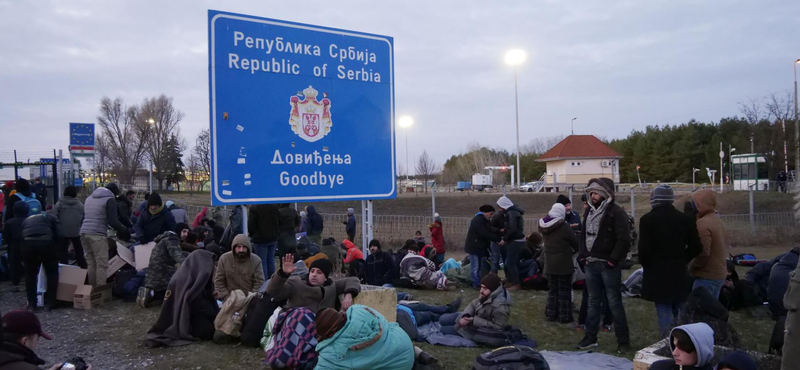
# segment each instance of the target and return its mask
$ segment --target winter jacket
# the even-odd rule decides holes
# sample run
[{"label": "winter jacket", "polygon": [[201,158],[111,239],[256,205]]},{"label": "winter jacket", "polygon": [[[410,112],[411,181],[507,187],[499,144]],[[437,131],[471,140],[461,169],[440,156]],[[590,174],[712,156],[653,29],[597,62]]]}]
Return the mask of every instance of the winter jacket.
[{"label": "winter jacket", "polygon": [[630,223],[627,213],[615,203],[613,182],[606,178],[589,180],[589,184],[596,183],[602,186],[610,196],[607,200],[605,211],[600,221],[600,225],[598,233],[590,252],[586,244],[587,234],[587,219],[591,210],[591,205],[586,211],[583,217],[583,221],[580,239],[580,247],[579,258],[584,259],[590,257],[605,260],[617,265],[626,258],[628,252],[631,246],[630,237]]},{"label": "winter jacket", "polygon": [[290,232],[294,233],[295,228],[297,228],[301,221],[297,211],[293,208],[288,204],[283,204],[279,207],[279,211],[280,217],[279,227],[282,232]]},{"label": "winter jacket", "polygon": [[170,211],[176,223],[184,223],[189,224],[189,220],[188,215],[185,209],[179,207],[173,204],[173,205],[169,207],[169,211]]},{"label": "winter jacket", "polygon": [[27,217],[29,210],[28,204],[24,202],[18,202],[14,205],[13,212],[8,212],[14,216],[6,221],[3,226],[3,241],[6,242],[10,247],[21,248],[23,239],[23,223]]},{"label": "winter jacket", "polygon": [[57,218],[59,222],[59,236],[71,238],[72,237],[79,237],[81,227],[84,217],[84,206],[76,197],[63,196],[56,204],[52,211],[53,216]]},{"label": "winter jacket", "polygon": [[129,228],[133,226],[131,221],[132,211],[132,202],[126,195],[122,194],[116,197],[117,207],[117,215],[119,222]]},{"label": "winter jacket", "polygon": [[39,241],[56,242],[58,234],[58,227],[59,223],[57,218],[47,213],[43,213],[31,216],[30,216],[23,221],[22,226],[22,236],[24,242],[31,241]]},{"label": "winter jacket", "polygon": [[377,253],[369,255],[366,260],[366,266],[363,270],[363,275],[362,279],[366,284],[376,286],[382,286],[385,284],[390,284],[393,280],[398,278],[398,270],[391,255],[387,252],[379,250]]},{"label": "winter jacket", "polygon": [[765,302],[767,299],[767,293],[769,278],[772,267],[782,259],[786,255],[784,253],[768,261],[763,261],[757,264],[745,274],[745,279],[753,284],[753,285],[758,291],[758,293]]},{"label": "winter jacket", "polygon": [[290,276],[281,270],[277,271],[270,279],[267,285],[266,292],[277,301],[288,300],[284,308],[304,307],[313,312],[318,312],[325,308],[340,309],[339,295],[349,293],[354,297],[362,290],[357,277],[349,277],[336,280],[329,278],[326,281],[320,288],[309,285],[307,276],[301,279],[299,276]]},{"label": "winter jacket", "polygon": [[263,268],[260,258],[250,250],[248,245],[248,257],[241,261],[236,258],[233,251],[226,252],[218,260],[216,273],[214,279],[215,290],[217,291],[219,299],[224,301],[228,297],[232,291],[239,289],[246,294],[252,292],[257,292],[265,280]]},{"label": "winter jacket", "polygon": [[316,350],[319,354],[315,370],[349,370],[354,369],[373,370],[410,370],[414,365],[415,350],[410,338],[400,327],[397,323],[389,323],[380,313],[373,309],[362,305],[354,305],[346,311],[347,320],[343,327],[331,337],[317,344]]},{"label": "winter jacket", "polygon": [[445,243],[443,235],[443,229],[441,221],[435,221],[428,226],[431,233],[431,243],[436,250],[437,254],[441,254],[442,255],[446,253],[445,247]]},{"label": "winter jacket", "polygon": [[303,217],[300,222],[298,228],[298,232],[301,233],[305,233],[307,230],[307,223],[308,219],[307,217]]},{"label": "winter jacket", "polygon": [[490,220],[490,224],[494,232],[502,236],[502,234],[500,234],[500,230],[505,229],[505,212],[501,209],[497,209],[499,210],[495,211]]},{"label": "winter jacket", "polygon": [[8,341],[3,341],[2,346],[0,349],[0,370],[38,370],[40,365],[44,365],[46,362],[40,358],[30,349],[16,342]]},{"label": "winter jacket", "polygon": [[[16,194],[7,197],[5,203],[6,209],[13,210],[16,203],[21,200],[20,196]],[[13,217],[13,212],[6,212],[3,216],[4,222],[8,220]],[[25,192],[21,192],[23,196],[30,197],[34,197],[34,194],[29,191],[28,190],[27,195]]]},{"label": "winter jacket", "polygon": [[252,243],[263,244],[269,244],[277,241],[280,234],[279,226],[280,218],[280,212],[276,205],[272,204],[259,204],[251,207],[248,216],[248,231],[251,237]]},{"label": "winter jacket", "polygon": [[787,311],[783,303],[784,297],[790,282],[790,275],[796,268],[798,264],[798,259],[800,252],[800,247],[795,247],[789,252],[785,254],[783,258],[772,267],[769,279],[767,291],[769,306],[774,318],[786,315]]},{"label": "winter jacket", "polygon": [[523,213],[524,215],[524,210],[518,206],[514,205],[508,209],[506,209],[504,213],[505,217],[505,233],[502,239],[507,243],[525,239],[524,224]]},{"label": "winter jacket", "polygon": [[579,214],[573,210],[571,210],[565,214],[565,222],[570,225],[574,224],[578,225],[574,227],[571,226],[572,230],[577,234],[575,235],[579,235],[581,230],[581,218]]},{"label": "winter jacket", "polygon": [[323,223],[323,219],[321,215],[317,213],[315,207],[312,205],[307,207],[307,235],[312,236],[321,235],[323,231],[324,227]]},{"label": "winter jacket", "polygon": [[230,215],[228,224],[225,228],[224,232],[221,238],[220,243],[221,247],[226,251],[231,251],[231,244],[235,236],[243,233],[243,207],[240,205],[236,205]]},{"label": "winter jacket", "polygon": [[356,231],[356,221],[354,215],[350,214],[352,215],[348,215],[348,218],[346,222],[346,226],[345,230],[347,235],[355,235]]},{"label": "winter jacket", "polygon": [[192,224],[192,228],[195,228],[202,225],[202,220],[207,217],[206,216],[208,212],[208,207],[203,207],[202,209],[195,217]]},{"label": "winter jacket", "polygon": [[644,269],[641,295],[644,299],[655,302],[671,302],[675,300],[684,301],[688,295],[691,287],[688,277],[687,264],[700,253],[702,247],[694,220],[676,209],[671,205],[655,208],[640,219],[638,248],[639,258]]},{"label": "winter jacket", "polygon": [[363,252],[358,248],[350,241],[345,239],[343,243],[346,249],[346,255],[343,262],[347,264],[354,262],[356,260],[364,260]]},{"label": "winter jacket", "polygon": [[554,219],[556,222],[542,228],[542,223],[540,222],[539,230],[543,237],[544,241],[543,254],[544,252],[544,274],[549,275],[572,275],[574,271],[573,256],[579,249],[579,241],[577,236],[569,225],[562,219]]},{"label": "winter jacket", "polygon": [[696,323],[677,327],[673,329],[669,339],[670,348],[673,352],[675,348],[674,343],[673,334],[675,330],[680,329],[688,334],[695,347],[698,357],[698,363],[694,366],[678,366],[673,359],[657,361],[651,365],[650,370],[710,370],[714,368],[711,363],[714,357],[714,331],[706,323]]},{"label": "winter jacket", "polygon": [[490,221],[481,213],[479,213],[471,220],[465,243],[465,253],[482,256],[487,255],[490,247],[490,242],[500,242],[501,238],[490,225]]},{"label": "winter jacket", "polygon": [[84,207],[84,219],[80,231],[81,236],[85,234],[107,236],[107,229],[110,227],[119,232],[127,232],[127,229],[118,221],[118,207],[112,191],[106,188],[98,188],[85,200]]},{"label": "winter jacket", "polygon": [[[507,325],[510,313],[510,307],[512,303],[512,298],[510,293],[505,288],[501,285],[493,291],[485,301],[481,301],[480,297],[473,300],[459,316],[456,321],[455,328],[462,337],[472,340],[473,328],[479,328],[481,327],[501,330]],[[464,317],[473,317],[472,323],[466,327],[462,327],[459,322]]]},{"label": "winter jacket", "polygon": [[716,203],[716,197],[712,190],[706,189],[695,192],[692,197],[695,205],[698,211],[696,224],[698,232],[703,248],[701,253],[693,259],[690,265],[691,274],[696,278],[715,280],[724,280],[727,275],[724,234],[724,227],[721,220],[715,211]]},{"label": "winter jacket", "polygon": [[144,212],[138,219],[136,224],[134,227],[140,243],[145,244],[150,242],[163,233],[175,230],[176,222],[172,214],[165,206],[160,212],[154,215],[150,213],[149,209]]},{"label": "winter jacket", "polygon": [[171,278],[185,259],[180,246],[180,236],[173,232],[169,231],[162,234],[155,239],[156,244],[151,252],[144,286],[155,291],[161,291],[166,290]]}]

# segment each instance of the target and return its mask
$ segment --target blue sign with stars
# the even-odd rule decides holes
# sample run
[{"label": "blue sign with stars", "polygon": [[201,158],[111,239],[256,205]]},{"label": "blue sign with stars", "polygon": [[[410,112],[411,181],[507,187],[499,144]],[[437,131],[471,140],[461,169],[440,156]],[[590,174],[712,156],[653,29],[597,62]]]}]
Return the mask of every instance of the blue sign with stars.
[{"label": "blue sign with stars", "polygon": [[393,41],[391,37],[209,10],[209,66],[212,205],[384,199],[396,198],[393,51]]},{"label": "blue sign with stars", "polygon": [[78,147],[77,150],[93,150],[95,145],[95,123],[69,123],[70,137],[70,147]]}]

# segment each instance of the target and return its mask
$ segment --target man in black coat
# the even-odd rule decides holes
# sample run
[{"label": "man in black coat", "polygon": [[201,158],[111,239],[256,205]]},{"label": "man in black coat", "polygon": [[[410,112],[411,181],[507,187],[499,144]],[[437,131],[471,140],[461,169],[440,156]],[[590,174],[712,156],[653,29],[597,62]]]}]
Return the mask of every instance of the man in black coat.
[{"label": "man in black coat", "polygon": [[604,288],[612,314],[619,352],[629,351],[629,331],[621,294],[621,269],[619,265],[626,257],[630,247],[630,222],[627,214],[615,201],[613,180],[606,178],[590,179],[585,191],[588,197],[589,205],[584,216],[584,226],[581,233],[579,259],[585,261],[586,284],[589,294],[589,304],[585,336],[578,345],[578,349],[586,349],[598,346],[597,336],[603,312],[601,308],[601,296]]},{"label": "man in black coat", "polygon": [[498,232],[491,227],[490,222],[495,210],[491,205],[485,205],[480,207],[479,212],[473,218],[470,223],[465,243],[465,252],[469,255],[471,275],[471,279],[473,284],[473,288],[477,290],[480,289],[481,267],[488,254],[491,241],[498,243],[502,240]]},{"label": "man in black coat", "polygon": [[[496,242],[492,241],[490,244],[490,263],[491,267],[490,271],[495,274],[499,271],[500,263],[504,259],[501,246]],[[494,213],[490,220],[490,224],[493,230],[501,237],[505,227],[505,214],[502,209],[495,212]]]},{"label": "man in black coat", "polygon": [[505,231],[502,238],[501,246],[506,245],[505,265],[504,265],[506,280],[505,286],[508,291],[515,291],[521,289],[521,282],[519,278],[518,264],[519,260],[519,253],[522,247],[526,242],[526,237],[524,229],[524,210],[505,196],[498,198],[497,204],[503,211],[505,215]]},{"label": "man in black coat", "polygon": [[557,198],[557,202],[565,206],[566,214],[564,219],[566,223],[568,223],[573,231],[578,235],[580,235],[581,229],[581,218],[579,214],[573,210],[571,200],[570,198],[560,193]]},{"label": "man in black coat", "polygon": [[255,254],[261,259],[263,270],[266,276],[272,276],[276,270],[275,265],[275,255],[280,233],[279,227],[280,219],[280,212],[277,206],[273,204],[259,204],[251,207],[249,211],[248,224],[248,230],[254,249]]},{"label": "man in black coat", "polygon": [[667,338],[678,316],[680,306],[686,299],[691,288],[688,278],[687,264],[703,250],[694,220],[673,207],[674,195],[672,188],[666,185],[660,185],[653,190],[650,200],[652,210],[640,219],[639,257],[644,269],[643,275],[642,298],[655,303],[661,338]]},{"label": "man in black coat", "polygon": [[292,253],[296,252],[296,248],[297,240],[295,236],[295,230],[300,224],[301,220],[296,210],[288,203],[284,203],[279,206],[280,222],[279,221],[280,235],[278,242],[277,256],[283,258],[288,253]]},{"label": "man in black coat", "polygon": [[58,225],[58,219],[48,213],[40,213],[40,214],[27,217],[22,224],[23,229],[22,234],[23,242],[22,255],[25,266],[25,277],[28,306],[31,310],[37,307],[37,293],[38,273],[40,266],[44,269],[47,280],[47,290],[44,294],[44,306],[46,311],[50,311],[55,303],[58,283],[58,249],[57,245]]},{"label": "man in black coat", "polygon": [[394,279],[398,278],[398,270],[390,254],[381,250],[381,244],[377,239],[373,239],[369,244],[370,255],[366,258],[366,266],[363,270],[363,275],[361,280],[370,285],[379,286],[386,284],[390,284]]}]

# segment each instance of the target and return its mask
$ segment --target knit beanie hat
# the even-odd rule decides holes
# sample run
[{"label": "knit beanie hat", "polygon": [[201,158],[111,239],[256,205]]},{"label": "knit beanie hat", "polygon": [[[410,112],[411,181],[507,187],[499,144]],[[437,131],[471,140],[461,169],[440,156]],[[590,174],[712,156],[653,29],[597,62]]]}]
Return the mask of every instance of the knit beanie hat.
[{"label": "knit beanie hat", "polygon": [[650,197],[650,201],[651,207],[655,208],[661,206],[670,205],[674,202],[675,198],[673,189],[669,186],[665,184],[660,184],[653,190]]},{"label": "knit beanie hat", "polygon": [[158,194],[154,192],[150,194],[150,195],[147,199],[147,203],[148,207],[151,206],[156,205],[154,206],[159,206],[163,205],[162,200],[159,194]]},{"label": "knit beanie hat", "polygon": [[512,201],[507,197],[503,196],[498,199],[497,204],[500,207],[504,209],[508,209],[512,207],[514,205]]},{"label": "knit beanie hat", "polygon": [[352,208],[348,208],[347,210],[347,214],[350,215],[354,214],[354,209]]},{"label": "knit beanie hat", "polygon": [[181,222],[179,223],[177,223],[174,229],[174,232],[180,236],[182,230],[186,229],[190,229],[188,225],[188,224]]},{"label": "knit beanie hat", "polygon": [[571,204],[571,200],[566,196],[562,194],[559,194],[557,198],[557,203],[559,203],[565,206],[568,204]]},{"label": "knit beanie hat", "polygon": [[501,285],[501,280],[497,274],[493,273],[489,273],[482,279],[481,280],[481,285],[482,285],[486,286],[489,290],[493,292],[494,291]]},{"label": "knit beanie hat", "polygon": [[117,184],[112,182],[112,183],[107,184],[105,187],[109,190],[116,196],[120,194],[120,190]]},{"label": "knit beanie hat", "polygon": [[329,239],[323,239],[322,241],[322,245],[324,246],[328,246],[332,245],[332,241]]},{"label": "knit beanie hat", "polygon": [[484,205],[479,208],[479,210],[480,212],[485,213],[495,212],[495,210],[493,206],[489,205]]},{"label": "knit beanie hat", "polygon": [[329,277],[332,271],[333,267],[331,262],[327,259],[318,259],[311,263],[309,267],[309,271],[314,268],[317,268],[321,270],[327,279]]},{"label": "knit beanie hat", "polygon": [[552,209],[548,212],[548,216],[554,219],[564,219],[565,217],[566,212],[565,207],[562,203],[556,203],[550,208]]},{"label": "knit beanie hat", "polygon": [[543,238],[541,234],[538,232],[534,232],[530,234],[530,235],[527,239],[528,243],[534,246],[538,246],[543,242]]},{"label": "knit beanie hat", "polygon": [[724,368],[724,366],[737,370],[757,370],[757,367],[754,361],[750,356],[745,353],[740,351],[736,351],[729,354],[724,357],[720,362],[717,368]]},{"label": "knit beanie hat", "polygon": [[345,314],[331,308],[326,308],[317,313],[315,323],[317,334],[317,340],[320,342],[333,336],[346,324],[347,318]]},{"label": "knit beanie hat", "polygon": [[303,256],[308,253],[308,248],[306,244],[301,242],[298,242],[296,246],[296,251],[299,256]]},{"label": "knit beanie hat", "polygon": [[381,245],[379,241],[380,240],[374,239],[370,241],[368,246],[370,247],[374,246],[381,250]]}]

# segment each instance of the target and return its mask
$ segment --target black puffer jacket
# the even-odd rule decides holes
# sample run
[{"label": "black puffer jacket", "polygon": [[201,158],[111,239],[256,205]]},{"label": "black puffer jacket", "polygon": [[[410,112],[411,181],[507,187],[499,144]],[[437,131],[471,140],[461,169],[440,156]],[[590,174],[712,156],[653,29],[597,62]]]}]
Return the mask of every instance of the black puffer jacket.
[{"label": "black puffer jacket", "polygon": [[13,217],[11,218],[3,224],[3,240],[13,247],[21,247],[23,238],[23,227],[22,225],[26,218],[29,211],[29,207],[27,203],[23,202],[17,202],[13,208]]},{"label": "black puffer jacket", "polygon": [[22,224],[23,230],[23,241],[50,241],[55,242],[58,234],[58,219],[55,217],[47,213],[42,213],[40,214],[31,216],[25,219]]},{"label": "black puffer jacket", "polygon": [[483,256],[487,254],[490,246],[490,242],[500,242],[501,238],[490,225],[490,221],[482,213],[478,213],[471,221],[470,224],[465,242],[465,253]]},{"label": "black puffer jacket", "polygon": [[785,254],[778,263],[773,266],[770,274],[767,292],[770,310],[774,318],[787,315],[787,311],[783,304],[784,296],[789,285],[790,275],[796,268],[798,264],[798,257],[800,257],[800,247],[795,247],[790,252]]},{"label": "black puffer jacket", "polygon": [[756,265],[746,273],[745,278],[748,282],[752,283],[757,290],[762,299],[766,301],[768,297],[767,292],[770,274],[773,266],[779,262],[786,254],[785,253],[775,257],[771,260],[761,262]]},{"label": "black puffer jacket", "polygon": [[307,208],[308,212],[307,217],[307,235],[312,236],[321,235],[324,229],[323,220],[322,216],[316,212],[315,206],[308,206]]},{"label": "black puffer jacket", "polygon": [[248,229],[253,243],[262,244],[267,244],[277,241],[280,234],[279,228],[280,216],[280,212],[276,205],[272,204],[259,204],[251,207],[248,217]]},{"label": "black puffer jacket", "polygon": [[517,205],[513,205],[513,206],[505,210],[505,233],[502,239],[507,243],[509,243],[518,240],[525,239],[524,224],[523,213],[524,215],[524,210]]},{"label": "black puffer jacket", "polygon": [[600,184],[610,196],[604,213],[600,221],[600,225],[598,233],[590,252],[587,247],[586,242],[586,231],[589,226],[587,220],[591,207],[587,208],[583,218],[583,226],[580,239],[580,254],[579,258],[583,259],[590,257],[601,259],[617,264],[625,259],[631,246],[630,223],[627,213],[615,203],[614,196],[614,184],[612,180],[604,178],[590,180],[589,184],[596,183]]}]

